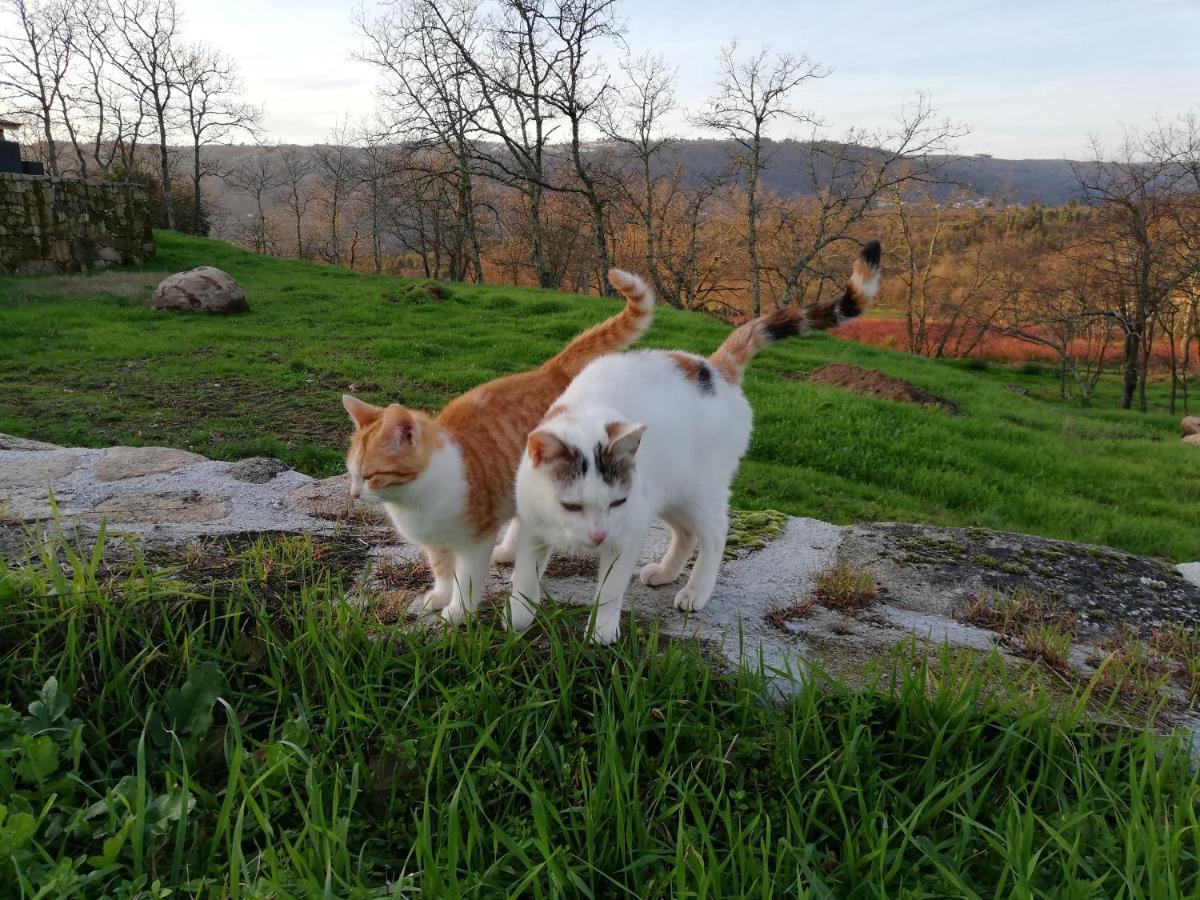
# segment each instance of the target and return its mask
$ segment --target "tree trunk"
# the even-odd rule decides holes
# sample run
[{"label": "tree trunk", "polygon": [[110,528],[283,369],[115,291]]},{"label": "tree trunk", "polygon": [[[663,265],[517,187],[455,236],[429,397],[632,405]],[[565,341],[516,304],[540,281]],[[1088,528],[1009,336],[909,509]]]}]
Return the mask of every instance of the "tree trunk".
[{"label": "tree trunk", "polygon": [[460,145],[457,156],[458,168],[458,184],[459,204],[458,215],[460,223],[459,229],[467,258],[463,263],[464,269],[462,280],[465,280],[465,269],[468,262],[472,269],[474,283],[483,283],[481,256],[474,219],[473,183],[467,161],[465,148]]},{"label": "tree trunk", "polygon": [[747,224],[747,247],[750,264],[752,295],[752,315],[757,318],[761,313],[761,289],[758,250],[757,219],[757,191],[759,152],[759,143],[756,137],[752,153],[748,181]]},{"label": "tree trunk", "polygon": [[298,210],[296,213],[296,242],[297,252],[296,250],[297,259],[305,259],[302,240],[302,215]]},{"label": "tree trunk", "polygon": [[192,224],[196,234],[202,234],[202,228],[201,151],[198,139],[194,144],[193,151],[193,219]]},{"label": "tree trunk", "polygon": [[156,103],[156,114],[159,131],[159,148],[160,178],[164,207],[168,228],[176,229],[176,219],[171,195],[169,157],[165,121],[165,107]]},{"label": "tree trunk", "polygon": [[542,197],[542,188],[535,182],[531,182],[529,189],[529,204],[531,247],[531,260],[536,280],[539,286],[543,288],[552,288],[556,286],[551,273],[547,269],[545,261],[541,218],[540,214]]},{"label": "tree trunk", "polygon": [[606,230],[603,213],[603,205],[593,191],[589,191],[588,200],[593,222],[593,230],[597,255],[596,260],[597,266],[598,290],[599,296],[614,296],[615,292],[608,281],[608,271],[610,267]]},{"label": "tree trunk", "polygon": [[1138,379],[1138,359],[1140,344],[1140,331],[1126,330],[1124,337],[1123,354],[1123,373],[1122,394],[1120,408],[1128,410],[1132,408],[1134,395],[1137,389]]},{"label": "tree trunk", "polygon": [[51,176],[61,176],[59,167],[56,147],[52,136],[52,117],[50,107],[44,105],[43,110],[42,122],[47,151],[47,167]]},{"label": "tree trunk", "polygon": [[1173,331],[1168,333],[1170,344],[1170,357],[1171,389],[1169,401],[1169,411],[1172,415],[1176,414],[1177,405],[1178,373],[1178,367],[1176,339]]}]

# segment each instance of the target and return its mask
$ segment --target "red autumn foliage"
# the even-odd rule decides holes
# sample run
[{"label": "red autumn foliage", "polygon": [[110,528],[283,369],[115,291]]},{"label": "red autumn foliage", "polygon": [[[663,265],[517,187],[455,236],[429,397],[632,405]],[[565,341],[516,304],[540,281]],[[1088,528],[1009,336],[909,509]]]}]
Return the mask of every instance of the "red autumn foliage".
[{"label": "red autumn foliage", "polygon": [[[906,351],[908,342],[904,319],[899,318],[870,317],[848,323],[830,332],[838,337],[868,345]],[[1050,348],[1021,341],[1015,338],[988,332],[970,356],[998,362],[1019,362],[1037,360],[1057,363],[1058,357]],[[1169,365],[1169,345],[1160,338],[1152,351],[1153,364],[1164,366]],[[1115,332],[1105,357],[1111,362],[1118,362],[1121,358],[1121,343],[1119,335]],[[933,340],[938,342],[946,329],[946,325],[934,324],[928,326]],[[1081,346],[1077,351],[1082,355],[1084,351]],[[1182,341],[1178,349],[1182,354]],[[953,346],[955,342],[951,340],[948,345]]]}]

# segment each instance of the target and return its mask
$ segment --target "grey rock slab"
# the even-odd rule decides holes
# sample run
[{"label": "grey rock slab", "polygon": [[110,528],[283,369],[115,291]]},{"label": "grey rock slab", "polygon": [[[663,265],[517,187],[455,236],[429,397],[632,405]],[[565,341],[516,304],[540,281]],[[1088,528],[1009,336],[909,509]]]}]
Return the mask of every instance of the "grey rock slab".
[{"label": "grey rock slab", "polygon": [[270,481],[277,475],[288,470],[288,466],[278,459],[267,457],[251,457],[227,464],[226,469],[227,474],[235,480],[258,484],[264,484]]},{"label": "grey rock slab", "polygon": [[1184,563],[1180,564],[1176,567],[1182,576],[1196,586],[1200,587],[1200,562],[1193,562],[1189,563]]},{"label": "grey rock slab", "polygon": [[186,524],[209,523],[227,518],[231,509],[229,501],[223,497],[193,491],[165,491],[153,493],[126,493],[103,500],[94,507],[87,516],[92,522],[107,521],[116,526],[131,524]]},{"label": "grey rock slab", "polygon": [[79,463],[80,459],[76,453],[66,450],[49,452],[42,450],[13,450],[3,451],[3,456],[0,460],[0,490],[19,488],[44,488],[47,484],[59,481],[72,473]]},{"label": "grey rock slab", "polygon": [[0,433],[0,450],[19,450],[42,451],[63,449],[57,445]]},{"label": "grey rock slab", "polygon": [[934,644],[943,644],[983,651],[989,651],[997,647],[997,634],[989,630],[961,623],[951,618],[917,612],[888,605],[885,605],[871,610],[892,625]]},{"label": "grey rock slab", "polygon": [[1200,626],[1200,587],[1183,577],[1173,564],[1108,548],[977,528],[961,529],[891,523],[848,526],[842,553],[855,569],[872,571],[889,604],[947,617],[984,591],[1009,592],[1020,589],[1031,591],[1081,616],[1085,630],[1102,630],[1121,620],[1144,632],[1168,623]]},{"label": "grey rock slab", "polygon": [[[200,538],[258,532],[333,534],[346,525],[311,516],[288,501],[291,494],[314,480],[303,474],[288,469],[262,485],[238,480],[228,475],[226,462],[212,461],[195,462],[167,471],[104,482],[95,475],[94,466],[102,461],[106,451],[75,449],[61,452],[74,456],[71,471],[53,482],[54,497],[59,506],[61,527],[87,533],[96,529],[101,518],[123,518],[119,530],[153,543],[185,543]],[[48,485],[44,483],[0,490],[0,516],[27,522],[43,521],[43,528],[59,527],[44,523],[50,518]],[[0,451],[0,468],[12,466],[28,467],[30,459],[57,455],[43,452]],[[193,494],[208,498],[204,503],[174,505],[174,501],[144,501],[143,496]],[[118,500],[127,496],[139,498],[135,500]]]},{"label": "grey rock slab", "polygon": [[207,461],[206,457],[186,451],[171,448],[155,447],[129,447],[119,446],[106,449],[101,459],[94,466],[95,477],[102,481],[115,481],[172,471],[188,466]]},{"label": "grey rock slab", "polygon": [[[784,532],[763,548],[723,563],[713,596],[701,611],[685,613],[673,608],[675,593],[686,584],[690,568],[674,583],[657,587],[642,586],[635,574],[625,595],[625,610],[644,622],[655,620],[662,635],[674,638],[697,638],[732,664],[764,669],[782,691],[794,690],[803,671],[804,644],[766,621],[768,612],[806,597],[813,589],[813,575],[835,562],[843,528],[813,519],[790,518]],[[582,606],[592,603],[597,582],[595,557],[558,554],[549,563],[543,582],[544,591],[556,602]],[[669,532],[659,523],[651,528],[639,559],[639,567],[662,558],[669,543]],[[503,595],[509,588],[511,569],[494,566],[486,594]],[[415,562],[421,560],[417,547],[390,547],[382,557],[392,562]],[[422,614],[418,597],[409,613]]]},{"label": "grey rock slab", "polygon": [[289,494],[288,501],[297,509],[312,517],[325,520],[386,526],[390,521],[381,506],[354,500],[350,497],[350,475],[345,474],[307,483]]}]

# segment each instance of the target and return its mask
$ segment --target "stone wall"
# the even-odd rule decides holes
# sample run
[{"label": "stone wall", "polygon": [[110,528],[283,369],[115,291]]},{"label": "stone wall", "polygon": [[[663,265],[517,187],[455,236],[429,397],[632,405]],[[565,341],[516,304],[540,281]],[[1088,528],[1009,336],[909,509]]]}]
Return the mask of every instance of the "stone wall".
[{"label": "stone wall", "polygon": [[143,188],[132,184],[9,174],[0,174],[0,274],[31,274],[93,270],[124,263],[139,263],[155,254],[147,197]]}]

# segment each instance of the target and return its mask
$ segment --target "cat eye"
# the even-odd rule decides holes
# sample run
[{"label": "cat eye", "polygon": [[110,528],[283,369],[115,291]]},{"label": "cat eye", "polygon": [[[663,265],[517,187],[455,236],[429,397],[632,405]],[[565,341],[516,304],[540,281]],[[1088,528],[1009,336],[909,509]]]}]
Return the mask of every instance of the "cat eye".
[{"label": "cat eye", "polygon": [[628,498],[621,498],[614,501],[610,504],[610,508],[615,508],[625,504]]},{"label": "cat eye", "polygon": [[579,504],[563,502],[561,505],[566,511],[573,512],[581,512],[583,508],[582,504]]}]

